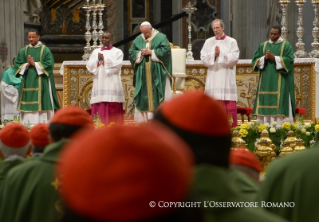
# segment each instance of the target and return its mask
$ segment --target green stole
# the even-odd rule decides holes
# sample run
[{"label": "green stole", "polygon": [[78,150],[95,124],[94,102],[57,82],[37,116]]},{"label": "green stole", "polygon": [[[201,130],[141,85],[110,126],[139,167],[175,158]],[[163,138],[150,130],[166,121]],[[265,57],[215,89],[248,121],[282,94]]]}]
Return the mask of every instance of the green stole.
[{"label": "green stole", "polygon": [[[155,30],[151,38],[146,40],[140,35],[135,39],[129,51],[129,56],[132,67],[134,71],[133,80],[133,84],[135,88],[134,99],[134,103],[136,108],[141,111],[154,111],[160,104],[164,100],[165,96],[166,79],[168,74],[171,82],[172,76],[172,66],[171,51],[169,43],[165,35]],[[153,50],[160,62],[152,62],[150,54],[148,62],[145,58],[140,62],[142,63],[136,64],[137,55],[140,51],[145,48],[148,41],[149,43],[149,49]]]},{"label": "green stole", "polygon": [[[295,103],[294,80],[293,66],[294,57],[293,50],[289,42],[283,41],[279,43],[274,44],[267,42],[262,43],[255,52],[253,57],[252,64],[254,71],[256,72],[260,71],[260,75],[257,89],[256,98],[254,106],[253,115],[270,116],[274,116],[281,115],[287,117],[289,116],[289,103],[290,101],[294,117],[295,111]],[[284,69],[276,70],[276,62],[268,59],[266,62],[263,70],[260,70],[257,66],[260,59],[265,55],[268,50],[272,52],[275,56],[279,56]],[[289,101],[289,94],[291,99]]]}]

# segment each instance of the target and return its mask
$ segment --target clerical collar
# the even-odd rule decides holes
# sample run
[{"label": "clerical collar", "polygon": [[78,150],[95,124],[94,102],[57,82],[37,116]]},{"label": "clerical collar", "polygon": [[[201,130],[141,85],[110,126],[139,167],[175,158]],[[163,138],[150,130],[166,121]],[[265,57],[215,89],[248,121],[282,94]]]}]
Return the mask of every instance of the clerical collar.
[{"label": "clerical collar", "polygon": [[42,44],[41,40],[40,42],[39,40],[38,43],[34,46],[33,47],[30,43],[29,46],[29,47],[33,48],[37,48],[41,46]]},{"label": "clerical collar", "polygon": [[113,45],[110,45],[106,47],[104,46],[101,47],[101,51],[106,50],[111,50],[113,47]]},{"label": "clerical collar", "polygon": [[270,39],[269,38],[269,43],[274,44],[276,44],[282,42],[284,39],[280,36],[276,42],[274,42]]},{"label": "clerical collar", "polygon": [[224,34],[220,37],[215,36],[215,39],[218,40],[224,40],[227,36],[228,35]]}]

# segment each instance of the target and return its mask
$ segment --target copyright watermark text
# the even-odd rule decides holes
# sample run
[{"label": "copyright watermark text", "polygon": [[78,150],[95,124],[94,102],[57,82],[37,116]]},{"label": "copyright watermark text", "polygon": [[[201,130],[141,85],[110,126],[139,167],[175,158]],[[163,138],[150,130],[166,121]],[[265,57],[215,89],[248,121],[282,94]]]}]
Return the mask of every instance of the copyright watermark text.
[{"label": "copyright watermark text", "polygon": [[171,208],[197,208],[201,207],[208,208],[241,208],[246,207],[244,208],[250,207],[255,208],[259,207],[270,208],[291,208],[295,207],[295,203],[293,202],[268,202],[264,201],[258,202],[218,202],[214,201],[192,202],[172,202],[158,201],[157,203],[154,201],[149,202],[150,207]]}]

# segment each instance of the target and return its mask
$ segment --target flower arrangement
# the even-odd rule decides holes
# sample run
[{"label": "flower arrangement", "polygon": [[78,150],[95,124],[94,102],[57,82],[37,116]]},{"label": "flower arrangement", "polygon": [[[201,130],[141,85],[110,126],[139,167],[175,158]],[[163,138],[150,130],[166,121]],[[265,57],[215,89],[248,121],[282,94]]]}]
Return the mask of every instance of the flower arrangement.
[{"label": "flower arrangement", "polygon": [[265,130],[267,130],[269,134],[269,138],[271,139],[273,143],[276,147],[276,151],[279,152],[281,149],[283,141],[287,138],[287,134],[290,130],[294,132],[296,137],[301,139],[304,141],[304,145],[308,148],[313,146],[319,139],[319,124],[312,124],[308,122],[304,122],[304,120],[299,117],[297,122],[293,124],[288,122],[284,122],[280,127],[277,126],[277,122],[272,122],[271,124],[267,123],[262,124],[258,121],[245,123],[232,129],[232,130],[238,130],[240,137],[246,142],[248,150],[254,151],[256,142],[260,137],[261,133]]}]

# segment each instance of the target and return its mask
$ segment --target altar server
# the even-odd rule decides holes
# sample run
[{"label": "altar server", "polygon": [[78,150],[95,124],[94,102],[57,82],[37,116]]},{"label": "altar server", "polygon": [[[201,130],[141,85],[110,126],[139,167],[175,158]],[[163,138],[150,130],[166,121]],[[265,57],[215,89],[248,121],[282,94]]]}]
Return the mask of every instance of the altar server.
[{"label": "altar server", "polygon": [[210,38],[206,40],[204,45],[202,49],[200,58],[204,65],[208,67],[205,88],[205,93],[210,96],[219,101],[226,109],[229,115],[230,113],[233,120],[232,125],[233,127],[237,126],[237,108],[236,103],[238,99],[237,95],[236,76],[236,65],[238,61],[240,52],[237,43],[235,39],[228,36],[223,32],[225,28],[224,23],[221,19],[217,19],[212,22],[212,28],[214,32],[215,36]]},{"label": "altar server", "polygon": [[103,46],[93,51],[87,64],[87,68],[90,72],[94,74],[93,85],[90,102],[92,106],[92,112],[91,110],[92,119],[97,113],[101,118],[103,124],[107,125],[111,122],[122,123],[124,122],[123,109],[123,103],[125,102],[125,98],[121,78],[121,70],[123,59],[123,52],[119,49],[111,45],[113,38],[111,32],[104,32],[102,36],[102,42]]}]

